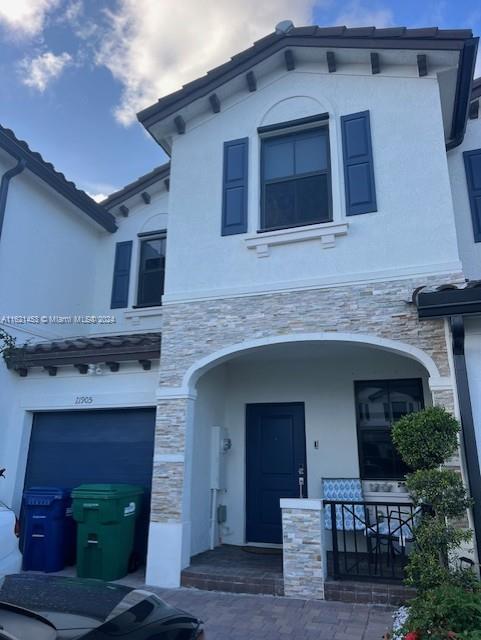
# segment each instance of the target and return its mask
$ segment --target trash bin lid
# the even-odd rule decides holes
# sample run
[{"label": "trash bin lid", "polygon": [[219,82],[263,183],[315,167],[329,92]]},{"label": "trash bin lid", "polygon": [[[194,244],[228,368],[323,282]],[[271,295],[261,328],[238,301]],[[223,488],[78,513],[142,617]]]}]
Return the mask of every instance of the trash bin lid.
[{"label": "trash bin lid", "polygon": [[49,486],[33,486],[25,489],[23,493],[24,497],[31,496],[37,496],[50,497],[54,499],[61,499],[70,497],[71,490],[66,488],[55,487]]},{"label": "trash bin lid", "polygon": [[72,498],[76,499],[80,498],[97,499],[117,499],[121,497],[140,495],[144,493],[143,487],[137,485],[123,484],[83,484],[73,489],[72,494]]},{"label": "trash bin lid", "polygon": [[25,504],[32,506],[47,506],[57,500],[67,500],[70,496],[70,489],[56,487],[42,486],[35,486],[24,490],[23,496]]}]

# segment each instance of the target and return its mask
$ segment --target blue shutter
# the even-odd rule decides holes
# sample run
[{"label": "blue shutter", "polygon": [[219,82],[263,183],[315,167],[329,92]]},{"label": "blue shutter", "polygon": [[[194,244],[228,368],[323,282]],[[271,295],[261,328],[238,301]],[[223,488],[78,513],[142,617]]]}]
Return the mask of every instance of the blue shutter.
[{"label": "blue shutter", "polygon": [[248,138],[224,142],[223,187],[222,216],[222,236],[244,233],[247,231],[247,208],[248,186]]},{"label": "blue shutter", "polygon": [[125,241],[116,243],[114,270],[112,291],[111,304],[111,308],[123,308],[128,306],[128,298],[130,274],[130,268],[132,248],[132,241]]},{"label": "blue shutter", "polygon": [[371,138],[369,110],[341,117],[342,138],[346,203],[346,212],[348,216],[373,212],[377,210]]},{"label": "blue shutter", "polygon": [[463,153],[464,159],[467,183],[471,212],[474,236],[475,242],[481,242],[481,149],[467,151]]}]

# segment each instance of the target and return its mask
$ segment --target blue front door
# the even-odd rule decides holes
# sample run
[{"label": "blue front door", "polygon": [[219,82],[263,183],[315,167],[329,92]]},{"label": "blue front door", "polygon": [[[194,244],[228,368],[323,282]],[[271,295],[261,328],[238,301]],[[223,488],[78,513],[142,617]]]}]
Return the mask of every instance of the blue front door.
[{"label": "blue front door", "polygon": [[282,528],[280,498],[296,498],[300,497],[299,474],[303,475],[306,483],[303,488],[303,497],[307,497],[306,460],[304,412],[304,403],[277,403],[275,404],[255,404],[247,405],[246,416],[246,536],[247,542],[267,543],[282,543]]}]

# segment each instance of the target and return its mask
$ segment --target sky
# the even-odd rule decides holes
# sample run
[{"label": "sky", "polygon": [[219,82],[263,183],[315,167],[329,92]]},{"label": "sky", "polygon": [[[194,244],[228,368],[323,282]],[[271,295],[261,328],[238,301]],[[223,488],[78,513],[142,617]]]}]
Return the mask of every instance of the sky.
[{"label": "sky", "polygon": [[[136,112],[198,77],[273,30],[278,21],[291,18],[295,25],[397,26],[455,28],[471,28],[475,35],[481,35],[481,4],[479,0],[109,0],[0,0],[0,123],[9,128],[80,187],[99,200],[167,160],[165,154],[136,120]],[[476,75],[481,75],[480,56]]]}]

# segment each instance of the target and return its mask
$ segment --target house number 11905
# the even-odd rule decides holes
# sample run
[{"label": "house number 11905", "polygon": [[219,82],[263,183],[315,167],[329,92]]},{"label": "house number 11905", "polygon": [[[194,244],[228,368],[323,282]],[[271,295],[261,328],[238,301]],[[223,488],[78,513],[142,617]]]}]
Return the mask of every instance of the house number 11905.
[{"label": "house number 11905", "polygon": [[91,396],[76,396],[74,404],[77,405],[88,405],[93,403],[93,397]]}]

